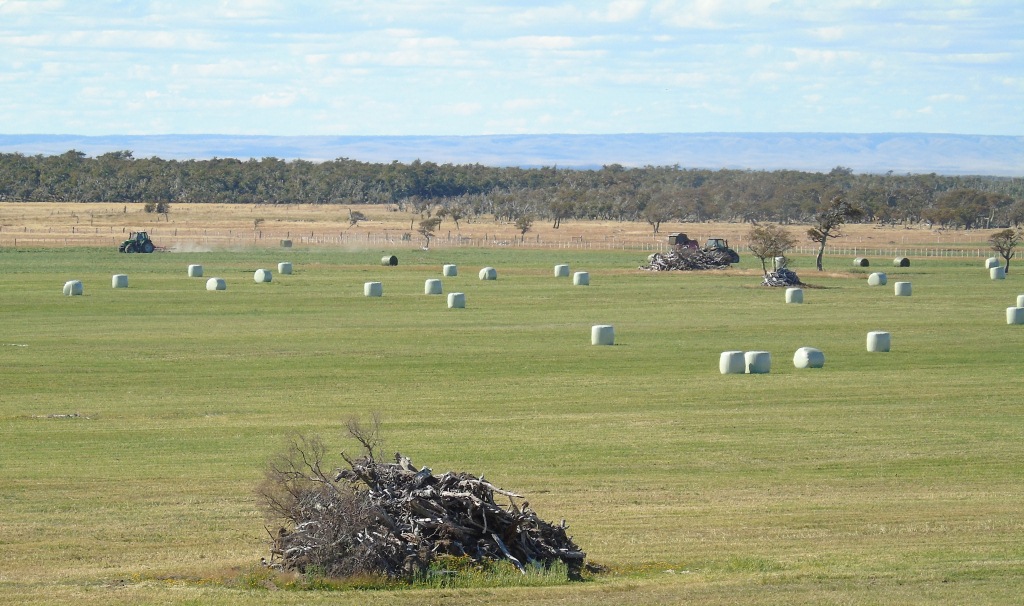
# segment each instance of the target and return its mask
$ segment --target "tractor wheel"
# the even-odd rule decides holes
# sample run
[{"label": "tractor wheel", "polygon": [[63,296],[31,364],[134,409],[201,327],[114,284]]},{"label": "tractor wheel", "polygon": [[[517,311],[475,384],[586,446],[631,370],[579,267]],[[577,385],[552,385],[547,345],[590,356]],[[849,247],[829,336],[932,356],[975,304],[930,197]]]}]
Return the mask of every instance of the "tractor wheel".
[{"label": "tractor wheel", "polygon": [[124,252],[128,253],[132,253],[136,252],[134,243],[128,243],[125,247]]},{"label": "tractor wheel", "polygon": [[155,248],[151,241],[147,241],[142,244],[142,253],[150,253],[154,252]]}]

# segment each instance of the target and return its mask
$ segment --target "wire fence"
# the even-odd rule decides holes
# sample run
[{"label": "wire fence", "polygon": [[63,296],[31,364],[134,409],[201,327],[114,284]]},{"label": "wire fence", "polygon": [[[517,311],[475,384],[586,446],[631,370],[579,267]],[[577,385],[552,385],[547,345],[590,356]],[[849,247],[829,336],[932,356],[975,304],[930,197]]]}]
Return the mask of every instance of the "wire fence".
[{"label": "wire fence", "polygon": [[[421,236],[399,231],[369,232],[324,231],[207,229],[170,227],[151,227],[148,232],[156,244],[162,249],[228,249],[242,247],[280,247],[286,242],[298,247],[320,246],[395,249],[424,248],[426,242]],[[570,236],[558,239],[532,235],[511,237],[497,234],[469,236],[449,232],[430,239],[430,247],[610,250],[629,250],[641,252],[667,252],[671,247],[664,236],[629,236],[609,235],[601,237]],[[117,246],[130,235],[125,228],[75,226],[64,228],[31,229],[27,227],[2,226],[0,230],[0,247]],[[991,248],[960,244],[906,244],[898,246],[871,246],[841,243],[825,247],[825,254],[831,256],[882,257],[988,257],[994,254]],[[797,246],[789,250],[790,255],[816,255],[818,246]],[[733,246],[740,254],[748,250],[745,242],[733,240]]]}]

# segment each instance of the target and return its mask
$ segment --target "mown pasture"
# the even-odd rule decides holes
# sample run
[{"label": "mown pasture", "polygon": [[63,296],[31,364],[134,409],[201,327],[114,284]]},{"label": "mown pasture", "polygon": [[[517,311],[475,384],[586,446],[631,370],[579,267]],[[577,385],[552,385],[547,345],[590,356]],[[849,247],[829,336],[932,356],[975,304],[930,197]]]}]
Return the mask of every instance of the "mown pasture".
[{"label": "mown pasture", "polygon": [[[726,272],[653,274],[636,270],[643,253],[470,249],[399,252],[399,267],[380,267],[381,251],[309,249],[122,255],[108,249],[0,249],[0,542],[0,603],[77,604],[519,603],[736,604],[1012,603],[1024,590],[1024,379],[1020,370],[1024,326],[1006,326],[1005,310],[1024,289],[1016,275],[993,282],[978,260],[914,260],[913,266],[853,268],[847,259],[826,259],[827,274],[817,274],[803,257],[794,266],[809,287],[803,305],[785,305],[783,289],[760,288],[754,259]],[[253,493],[265,463],[295,433],[319,433],[337,450],[354,448],[342,436],[346,420],[380,411],[388,446],[437,471],[466,470],[524,495],[547,520],[568,519],[576,541],[609,572],[586,582],[548,587],[373,591],[273,591],[253,582],[268,539]],[[771,351],[772,373],[765,375],[720,375],[718,353],[734,349]],[[467,309],[448,310],[443,296],[423,295],[424,279],[441,277],[442,263],[457,263],[460,275],[443,279],[444,292],[466,292]],[[827,355],[824,369],[797,370],[790,360],[800,346],[817,346]],[[591,273],[591,286],[577,287],[551,274],[556,262]],[[891,331],[892,352],[866,353],[867,331]],[[590,346],[590,326],[614,324],[616,346]],[[70,278],[84,281],[85,296],[62,297],[61,286]],[[366,281],[383,281],[383,298],[363,297]],[[913,282],[913,297],[893,297],[895,280]],[[889,286],[868,287],[869,271],[889,273]],[[227,291],[205,291],[206,277],[225,277]],[[271,284],[254,283],[257,268],[275,269]],[[129,275],[129,289],[110,288],[115,272]],[[479,281],[478,269],[495,266],[499,280]],[[294,262],[294,275],[276,275],[278,261]],[[185,275],[191,262],[204,265],[204,279]]]}]

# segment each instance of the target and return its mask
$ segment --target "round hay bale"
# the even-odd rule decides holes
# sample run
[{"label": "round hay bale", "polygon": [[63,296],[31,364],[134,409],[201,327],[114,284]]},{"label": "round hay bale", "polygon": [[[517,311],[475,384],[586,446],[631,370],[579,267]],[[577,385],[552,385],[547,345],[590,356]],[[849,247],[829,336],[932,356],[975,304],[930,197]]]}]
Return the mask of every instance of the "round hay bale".
[{"label": "round hay bale", "polygon": [[856,267],[868,267],[870,263],[868,259],[864,258],[855,258],[853,261],[853,265]]},{"label": "round hay bale", "polygon": [[443,276],[448,277],[454,277],[458,274],[457,270],[457,266],[453,264],[444,264],[442,271]]},{"label": "round hay bale", "polygon": [[887,274],[880,272],[875,272],[870,274],[868,278],[868,284],[871,286],[887,285]]},{"label": "round hay bale", "polygon": [[802,304],[804,301],[804,296],[803,289],[794,287],[786,288],[786,293],[785,297],[786,303],[793,304]]},{"label": "round hay bale", "polygon": [[893,264],[894,267],[910,267],[910,262],[909,258],[905,257],[898,257],[894,259]]},{"label": "round hay bale", "polygon": [[112,288],[128,288],[128,276],[124,274],[116,274],[112,276]]},{"label": "round hay bale", "polygon": [[291,248],[292,246],[292,241],[289,239],[284,239],[280,240],[280,246],[283,248]]},{"label": "round hay bale", "polygon": [[82,282],[78,280],[69,280],[64,285],[62,291],[65,296],[79,296],[84,294],[84,287]]},{"label": "round hay bale", "polygon": [[989,269],[990,273],[990,278],[993,280],[1002,280],[1006,279],[1005,268],[1001,266],[997,266]]},{"label": "round hay bale", "polygon": [[614,329],[612,325],[594,325],[592,328],[592,345],[614,345]]},{"label": "round hay bale", "polygon": [[725,351],[720,354],[720,359],[719,368],[721,374],[745,374],[745,360],[743,351]]},{"label": "round hay bale", "polygon": [[771,362],[770,352],[765,351],[746,351],[744,355],[745,370],[747,374],[766,374],[770,372]]},{"label": "round hay bale", "polygon": [[802,347],[797,349],[794,355],[793,362],[795,367],[800,369],[813,368],[822,368],[825,362],[825,358],[823,352],[817,348],[807,347]]},{"label": "round hay bale", "polygon": [[193,264],[188,266],[188,277],[203,277],[203,265]]},{"label": "round hay bale", "polygon": [[1022,294],[1017,296],[1017,307],[1024,307],[1024,294]]},{"label": "round hay bale", "polygon": [[1006,311],[1007,325],[1017,325],[1024,324],[1024,307],[1019,306],[1015,307],[1008,307]]},{"label": "round hay bale", "polygon": [[207,291],[219,291],[226,290],[226,281],[222,278],[216,277],[212,277],[207,280],[206,287]]},{"label": "round hay bale", "polygon": [[901,296],[910,297],[912,294],[912,286],[910,282],[894,282],[894,290],[895,296]]},{"label": "round hay bale", "polygon": [[442,283],[440,279],[426,279],[424,285],[424,294],[431,295],[440,295],[443,291],[442,287]]},{"label": "round hay bale", "polygon": [[996,257],[991,257],[986,259],[985,264],[985,268],[989,269],[1000,266],[1000,260]]},{"label": "round hay bale", "polygon": [[293,272],[293,266],[291,262],[279,262],[278,265],[278,273],[281,275],[291,275]]},{"label": "round hay bale", "polygon": [[589,286],[590,282],[589,277],[589,272],[575,272],[573,275],[573,284],[579,286]]},{"label": "round hay bale", "polygon": [[874,331],[867,334],[867,351],[872,352],[889,352],[891,345],[891,337],[890,332]]},{"label": "round hay bale", "polygon": [[270,270],[264,269],[259,269],[254,272],[254,281],[257,283],[268,283],[272,281],[272,274]]},{"label": "round hay bale", "polygon": [[382,283],[380,282],[366,282],[364,285],[364,296],[369,297],[381,297],[383,292]]},{"label": "round hay bale", "polygon": [[569,277],[570,273],[570,266],[567,264],[559,264],[554,266],[554,277]]},{"label": "round hay bale", "polygon": [[397,256],[391,255],[387,255],[381,258],[381,266],[398,266],[398,260]]},{"label": "round hay bale", "polygon": [[479,280],[497,280],[497,273],[495,268],[491,267],[485,267],[480,270],[479,275]]},{"label": "round hay bale", "polygon": [[447,300],[448,309],[465,308],[466,302],[465,294],[460,292],[449,293]]}]

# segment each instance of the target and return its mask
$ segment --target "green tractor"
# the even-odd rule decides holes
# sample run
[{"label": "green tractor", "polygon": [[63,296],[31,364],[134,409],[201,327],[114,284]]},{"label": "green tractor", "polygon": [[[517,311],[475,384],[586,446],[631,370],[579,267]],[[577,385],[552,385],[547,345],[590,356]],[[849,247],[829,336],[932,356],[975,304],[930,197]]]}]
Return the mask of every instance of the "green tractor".
[{"label": "green tractor", "polygon": [[119,247],[119,252],[126,253],[133,253],[137,252],[144,253],[152,253],[156,248],[149,236],[147,232],[130,232],[130,238],[124,241]]},{"label": "green tractor", "polygon": [[722,238],[709,238],[704,246],[703,250],[723,260],[728,260],[728,262],[734,264],[740,262],[740,256],[734,249],[730,248],[727,240]]}]

